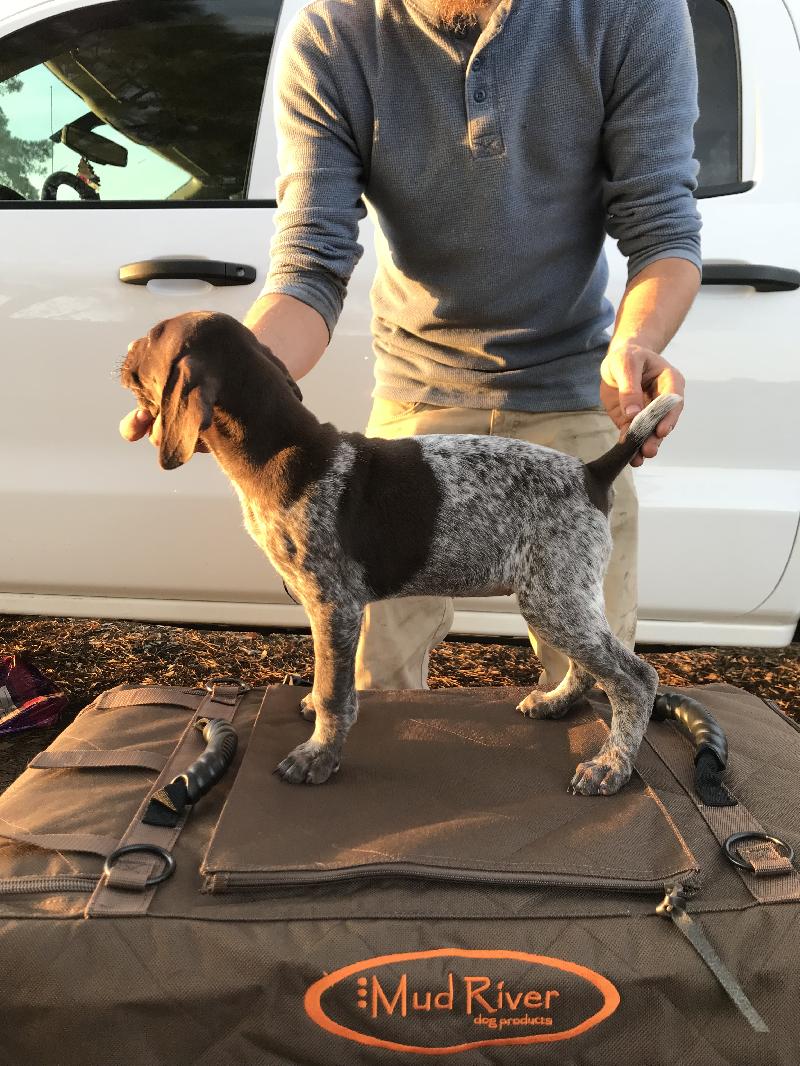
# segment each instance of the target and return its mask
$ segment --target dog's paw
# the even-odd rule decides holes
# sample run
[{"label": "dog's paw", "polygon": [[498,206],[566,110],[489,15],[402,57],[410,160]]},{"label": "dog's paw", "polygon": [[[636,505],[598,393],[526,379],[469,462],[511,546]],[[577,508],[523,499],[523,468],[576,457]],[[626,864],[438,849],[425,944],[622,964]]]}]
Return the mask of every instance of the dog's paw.
[{"label": "dog's paw", "polygon": [[309,692],[300,702],[299,709],[300,715],[307,720],[312,721],[315,719],[316,713],[312,698],[312,693]]},{"label": "dog's paw", "polygon": [[620,754],[600,753],[595,758],[579,763],[569,789],[574,793],[589,796],[600,795],[605,796],[615,794],[628,782],[632,772],[632,761]]},{"label": "dog's paw", "polygon": [[339,755],[331,746],[324,746],[310,740],[299,745],[276,767],[275,771],[282,779],[291,783],[322,784],[339,769]]},{"label": "dog's paw", "polygon": [[569,699],[551,699],[541,692],[534,691],[518,704],[516,709],[526,717],[539,720],[562,718],[570,708],[571,703]]}]

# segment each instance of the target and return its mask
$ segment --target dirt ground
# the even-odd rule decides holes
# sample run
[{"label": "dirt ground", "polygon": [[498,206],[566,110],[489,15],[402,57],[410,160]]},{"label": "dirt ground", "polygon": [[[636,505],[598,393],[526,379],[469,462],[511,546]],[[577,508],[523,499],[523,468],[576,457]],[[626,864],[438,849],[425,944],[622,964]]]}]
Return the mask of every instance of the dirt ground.
[{"label": "dirt ground", "polygon": [[[311,637],[306,632],[237,630],[230,628],[190,627],[88,619],[0,616],[0,654],[23,652],[69,697],[69,705],[57,727],[24,733],[0,740],[0,791],[13,781],[34,755],[47,746],[81,708],[103,690],[122,683],[200,684],[211,676],[235,676],[251,686],[280,682],[286,673],[311,675],[313,662]],[[675,686],[725,681],[775,701],[785,711],[800,721],[800,643],[781,649],[725,648],[638,648],[639,652],[657,668],[662,684]],[[451,639],[433,650],[430,667],[430,688],[531,685],[538,675],[538,662],[524,641],[485,642]]]}]

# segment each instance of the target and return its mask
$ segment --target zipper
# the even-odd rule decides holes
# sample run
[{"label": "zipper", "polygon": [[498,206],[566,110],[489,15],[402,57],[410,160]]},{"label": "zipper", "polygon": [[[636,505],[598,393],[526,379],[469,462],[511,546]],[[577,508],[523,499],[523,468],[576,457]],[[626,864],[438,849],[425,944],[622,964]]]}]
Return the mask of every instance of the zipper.
[{"label": "zipper", "polygon": [[[250,872],[231,872],[207,874],[204,881],[204,892],[219,893],[232,889],[242,890],[369,880],[374,878],[405,877],[427,881],[483,884],[495,887],[555,887],[596,891],[614,890],[634,894],[661,894],[664,890],[664,879],[634,882],[620,879],[574,878],[556,875],[501,873],[476,870],[470,871],[410,864],[404,865],[393,863],[325,870],[274,871],[268,874],[255,875]],[[700,886],[694,869],[684,883],[688,894],[692,893]]]},{"label": "zipper", "polygon": [[689,942],[739,1011],[755,1031],[763,1033],[769,1032],[769,1029],[748,998],[736,978],[725,965],[708,939],[700,924],[687,913],[684,906],[687,896],[684,884],[677,884],[669,889],[656,911],[660,916],[671,921]]},{"label": "zipper", "polygon": [[4,879],[0,879],[0,895],[7,895],[29,893],[93,892],[100,879],[87,877],[68,875],[63,876],[39,877],[34,876]]}]

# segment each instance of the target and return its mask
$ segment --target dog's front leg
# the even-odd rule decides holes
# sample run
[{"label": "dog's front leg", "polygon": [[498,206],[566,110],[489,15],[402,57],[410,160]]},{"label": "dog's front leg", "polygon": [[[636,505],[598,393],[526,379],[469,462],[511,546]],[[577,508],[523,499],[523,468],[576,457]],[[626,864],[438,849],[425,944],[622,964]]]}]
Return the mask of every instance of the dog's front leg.
[{"label": "dog's front leg", "polygon": [[310,739],[296,747],[275,769],[283,779],[292,783],[321,784],[338,769],[344,741],[357,715],[357,699],[355,687],[355,658],[364,607],[333,607],[305,604],[311,620],[315,660],[314,682],[310,702],[315,713],[315,729]]}]

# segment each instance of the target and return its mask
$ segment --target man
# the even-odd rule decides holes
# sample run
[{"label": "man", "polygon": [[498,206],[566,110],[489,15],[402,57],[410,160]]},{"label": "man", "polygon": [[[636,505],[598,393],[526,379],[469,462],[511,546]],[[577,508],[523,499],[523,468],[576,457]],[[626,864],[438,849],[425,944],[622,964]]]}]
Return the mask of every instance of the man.
[{"label": "man", "polygon": [[[685,0],[316,0],[297,16],[282,49],[276,77],[280,165],[279,200],[268,281],[244,322],[302,379],[322,356],[341,310],[348,279],[361,253],[356,230],[369,202],[377,225],[378,271],[372,294],[376,384],[368,434],[387,437],[429,432],[488,433],[519,437],[590,459],[604,452],[646,402],[660,392],[684,393],[684,379],[661,354],[681,324],[698,290],[701,266],[692,132],[697,116],[697,82],[691,25]],[[451,626],[452,601],[414,597],[369,606],[359,649],[356,680],[360,688],[425,688],[429,651]],[[630,470],[619,482],[611,523],[615,547],[606,584],[606,610],[614,633],[632,648],[636,621],[636,502]],[[606,232],[616,238],[629,263],[629,283],[608,343],[614,312],[604,295],[608,274],[602,248]],[[559,683],[567,660],[530,634],[544,667],[543,688]],[[678,409],[665,418],[632,465],[653,457],[679,417]],[[135,440],[149,430],[149,419],[130,415],[122,433]]]}]

